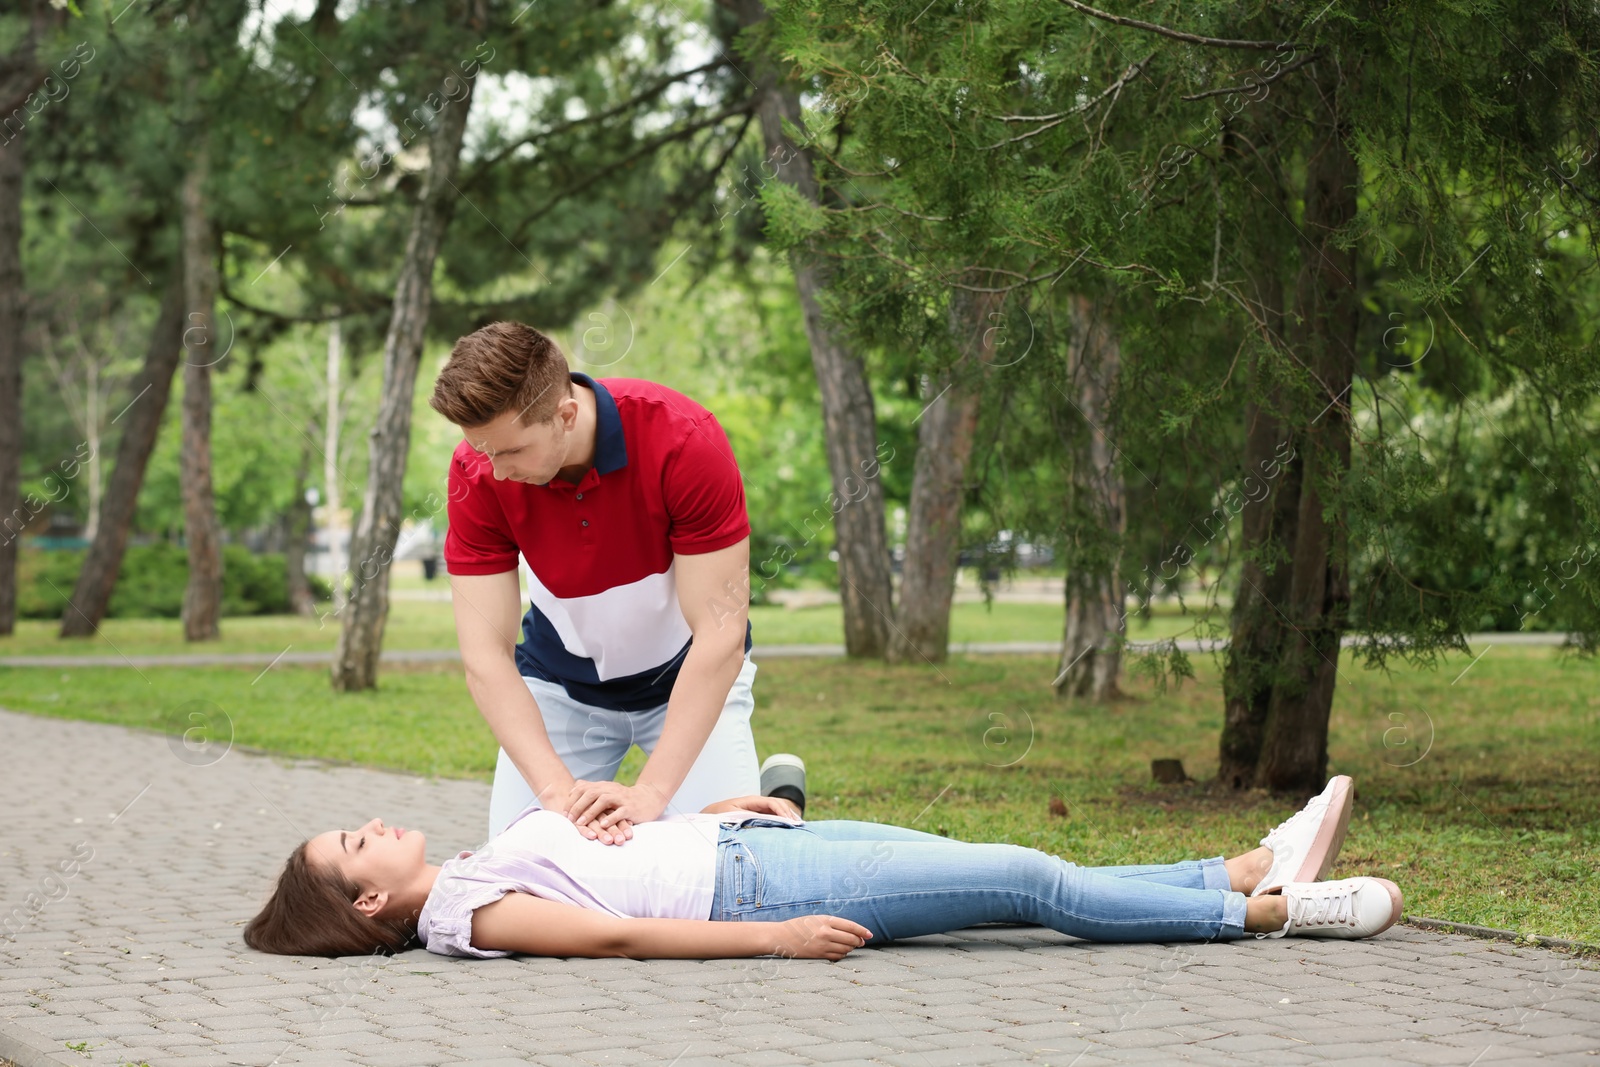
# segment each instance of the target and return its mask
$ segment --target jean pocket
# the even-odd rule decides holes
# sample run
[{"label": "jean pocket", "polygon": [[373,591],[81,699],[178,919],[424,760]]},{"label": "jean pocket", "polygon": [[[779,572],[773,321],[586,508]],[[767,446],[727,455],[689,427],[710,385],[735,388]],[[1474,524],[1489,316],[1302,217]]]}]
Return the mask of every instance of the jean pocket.
[{"label": "jean pocket", "polygon": [[737,914],[759,907],[763,890],[760,864],[749,849],[741,842],[734,842],[733,847],[734,888],[732,908]]}]

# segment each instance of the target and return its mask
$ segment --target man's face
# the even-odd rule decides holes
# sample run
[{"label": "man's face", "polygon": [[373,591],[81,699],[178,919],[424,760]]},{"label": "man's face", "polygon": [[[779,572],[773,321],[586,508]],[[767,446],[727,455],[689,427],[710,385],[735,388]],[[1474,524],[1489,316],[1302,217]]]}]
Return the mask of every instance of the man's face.
[{"label": "man's face", "polygon": [[482,427],[462,427],[463,435],[471,447],[490,458],[496,480],[510,480],[538,485],[548,484],[566,464],[576,423],[577,402],[569,397],[562,400],[554,416],[543,422],[521,425],[515,412],[504,413]]}]

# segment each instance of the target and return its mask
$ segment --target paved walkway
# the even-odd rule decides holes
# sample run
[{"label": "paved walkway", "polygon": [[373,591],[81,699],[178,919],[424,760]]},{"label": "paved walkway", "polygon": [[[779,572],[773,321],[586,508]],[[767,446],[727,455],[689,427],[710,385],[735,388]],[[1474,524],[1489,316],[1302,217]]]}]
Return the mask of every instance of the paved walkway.
[{"label": "paved walkway", "polygon": [[1196,946],[1083,944],[1037,928],[990,927],[857,952],[838,963],[768,959],[720,961],[453,960],[424,953],[333,961],[265,956],[244,949],[238,937],[288,852],[307,834],[374,815],[429,831],[433,860],[480,841],[488,787],[228,752],[223,736],[174,738],[0,711],[0,808],[7,816],[0,854],[0,1059],[36,1064],[264,1065],[326,1063],[580,1067],[603,1064],[768,1067],[842,1062],[918,1067],[999,1063],[1079,1065],[1139,1062],[1226,1064],[1377,1064],[1600,1063],[1600,971],[1553,952],[1400,928],[1357,944],[1286,939]]}]

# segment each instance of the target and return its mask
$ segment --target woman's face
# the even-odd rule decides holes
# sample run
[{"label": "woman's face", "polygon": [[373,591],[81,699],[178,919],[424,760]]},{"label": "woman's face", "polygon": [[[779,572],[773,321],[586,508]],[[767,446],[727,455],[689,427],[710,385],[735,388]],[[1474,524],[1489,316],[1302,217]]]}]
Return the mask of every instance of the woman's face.
[{"label": "woman's face", "polygon": [[364,893],[370,890],[391,892],[410,885],[425,866],[425,834],[400,827],[386,827],[381,819],[375,818],[355,830],[330,830],[310,839],[308,853],[313,862],[333,867],[359,886]]}]

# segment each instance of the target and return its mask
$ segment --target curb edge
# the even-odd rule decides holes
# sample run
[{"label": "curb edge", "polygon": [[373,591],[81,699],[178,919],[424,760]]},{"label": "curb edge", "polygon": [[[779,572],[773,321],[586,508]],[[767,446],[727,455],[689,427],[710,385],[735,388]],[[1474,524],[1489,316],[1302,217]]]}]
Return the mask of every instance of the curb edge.
[{"label": "curb edge", "polygon": [[28,1030],[19,1021],[5,1020],[0,1025],[0,1060],[9,1060],[19,1067],[56,1067],[73,1062],[64,1054],[49,1047],[44,1037]]},{"label": "curb edge", "polygon": [[1600,945],[1586,942],[1531,934],[1521,934],[1516,931],[1456,922],[1406,914],[1399,920],[1402,925],[1435,932],[1450,933],[1545,948],[1558,949],[1588,955],[1600,955]]}]

